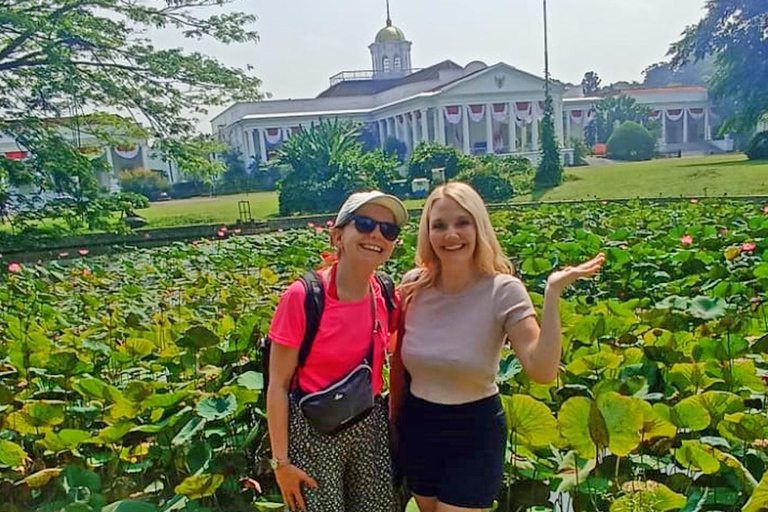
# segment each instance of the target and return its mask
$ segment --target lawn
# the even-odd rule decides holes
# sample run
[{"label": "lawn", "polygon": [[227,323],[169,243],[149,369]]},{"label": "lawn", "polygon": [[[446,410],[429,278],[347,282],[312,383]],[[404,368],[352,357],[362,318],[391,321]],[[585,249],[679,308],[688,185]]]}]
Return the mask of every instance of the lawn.
[{"label": "lawn", "polygon": [[743,155],[720,155],[707,157],[652,160],[654,161],[573,168],[566,170],[564,185],[544,193],[519,198],[520,201],[534,199],[544,201],[570,200],[697,196],[768,195],[768,161],[752,162]]},{"label": "lawn", "polygon": [[[564,185],[541,194],[519,196],[516,201],[538,200],[543,201],[695,196],[768,195],[768,161],[750,162],[742,155],[721,155],[708,157],[652,160],[648,162],[622,163],[566,169]],[[238,201],[249,200],[253,219],[262,219],[277,214],[278,208],[277,194],[273,192],[256,193],[177,200],[161,203],[153,203],[150,208],[138,212],[149,221],[149,227],[163,227],[204,223],[233,222],[238,218]],[[423,204],[423,200],[410,200],[405,203],[410,208],[418,208]]]}]

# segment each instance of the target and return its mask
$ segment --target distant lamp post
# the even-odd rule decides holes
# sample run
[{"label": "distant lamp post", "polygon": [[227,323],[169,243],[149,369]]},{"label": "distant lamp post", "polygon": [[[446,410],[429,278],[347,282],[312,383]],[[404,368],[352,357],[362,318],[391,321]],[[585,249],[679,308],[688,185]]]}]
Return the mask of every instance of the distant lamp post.
[{"label": "distant lamp post", "polygon": [[540,148],[540,159],[534,182],[537,189],[548,189],[560,185],[562,181],[562,165],[560,159],[560,153],[556,136],[553,99],[551,95],[548,50],[548,35],[547,0],[543,0],[544,32],[545,87],[545,100],[544,115],[541,127]]}]

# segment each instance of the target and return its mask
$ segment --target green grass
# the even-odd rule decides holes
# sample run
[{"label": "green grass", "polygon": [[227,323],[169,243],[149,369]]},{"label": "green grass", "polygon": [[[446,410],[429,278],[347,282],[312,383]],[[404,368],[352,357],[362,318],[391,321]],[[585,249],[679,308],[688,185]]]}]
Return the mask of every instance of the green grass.
[{"label": "green grass", "polygon": [[238,218],[238,202],[244,200],[250,202],[251,216],[257,221],[278,213],[278,197],[276,192],[258,192],[242,194],[212,197],[198,197],[187,199],[155,203],[146,209],[136,211],[149,222],[147,226],[154,228],[198,224],[225,223],[234,223]]},{"label": "green grass", "polygon": [[745,155],[720,155],[707,157],[651,160],[647,162],[627,163],[566,169],[564,184],[555,189],[518,198],[519,201],[539,200],[546,201],[569,200],[674,197],[685,196],[768,195],[768,161],[748,161]]},{"label": "green grass", "polygon": [[[744,155],[720,155],[708,157],[654,160],[649,162],[625,163],[567,169],[565,174],[566,180],[562,186],[541,194],[519,196],[516,201],[544,200],[542,201],[693,196],[754,195],[768,195],[768,162],[749,162]],[[249,200],[253,219],[263,219],[278,214],[278,201],[276,192],[260,192],[210,198],[204,197],[158,203],[153,203],[150,208],[137,212],[148,220],[148,227],[165,227],[205,223],[232,223],[238,218],[238,200]],[[410,208],[420,208],[424,200],[410,200],[405,203]]]}]

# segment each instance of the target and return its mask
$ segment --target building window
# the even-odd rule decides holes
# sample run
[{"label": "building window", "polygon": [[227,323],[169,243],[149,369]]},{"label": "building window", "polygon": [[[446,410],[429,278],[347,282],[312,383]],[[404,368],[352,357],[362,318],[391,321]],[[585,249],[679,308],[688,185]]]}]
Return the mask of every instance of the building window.
[{"label": "building window", "polygon": [[402,64],[401,57],[398,55],[394,57],[394,69],[395,71],[399,71],[402,70]]},{"label": "building window", "polygon": [[384,56],[382,60],[382,70],[385,72],[389,72],[390,70],[390,62],[388,57],[386,56]]}]

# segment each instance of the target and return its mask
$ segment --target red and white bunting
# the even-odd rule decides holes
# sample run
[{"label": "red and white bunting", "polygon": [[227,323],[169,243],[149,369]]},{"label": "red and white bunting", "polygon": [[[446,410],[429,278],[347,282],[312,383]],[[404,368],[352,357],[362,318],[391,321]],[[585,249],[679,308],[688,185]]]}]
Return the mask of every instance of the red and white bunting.
[{"label": "red and white bunting", "polygon": [[688,108],[688,113],[691,118],[695,120],[699,120],[703,118],[705,114],[705,109],[703,108]]},{"label": "red and white bunting", "polygon": [[9,160],[22,161],[28,157],[29,153],[26,151],[11,151],[4,153],[4,157]]},{"label": "red and white bunting", "polygon": [[469,105],[468,108],[469,117],[471,121],[476,123],[482,121],[485,115],[485,105]]},{"label": "red and white bunting", "polygon": [[584,112],[581,110],[574,110],[569,112],[569,117],[571,122],[575,124],[581,125],[583,123],[584,119]]},{"label": "red and white bunting", "polygon": [[279,128],[267,128],[265,131],[265,135],[266,141],[270,144],[274,145],[279,143],[282,139],[282,130]]},{"label": "red and white bunting", "polygon": [[105,151],[103,147],[82,147],[78,150],[83,156],[90,160],[94,160],[104,155]]},{"label": "red and white bunting", "polygon": [[140,147],[136,146],[134,147],[126,146],[115,147],[114,150],[115,154],[121,158],[128,160],[133,160],[138,156]]},{"label": "red and white bunting", "polygon": [[532,119],[539,120],[543,119],[544,115],[545,106],[545,102],[541,101],[536,102],[532,102]]},{"label": "red and white bunting", "polygon": [[502,123],[509,121],[509,109],[507,103],[497,103],[493,105],[493,119],[495,122]]},{"label": "red and white bunting", "polygon": [[532,102],[516,102],[514,105],[516,125],[521,126],[527,124],[531,121],[532,117]]},{"label": "red and white bunting", "polygon": [[458,106],[445,106],[444,111],[445,117],[449,124],[457,124],[461,122],[462,116],[462,109]]},{"label": "red and white bunting", "polygon": [[661,119],[662,111],[660,110],[654,110],[648,115],[648,119],[652,121],[655,121]]},{"label": "red and white bunting", "polygon": [[678,121],[682,118],[684,113],[684,109],[668,109],[670,110],[666,110],[666,115],[667,119],[673,122]]}]

